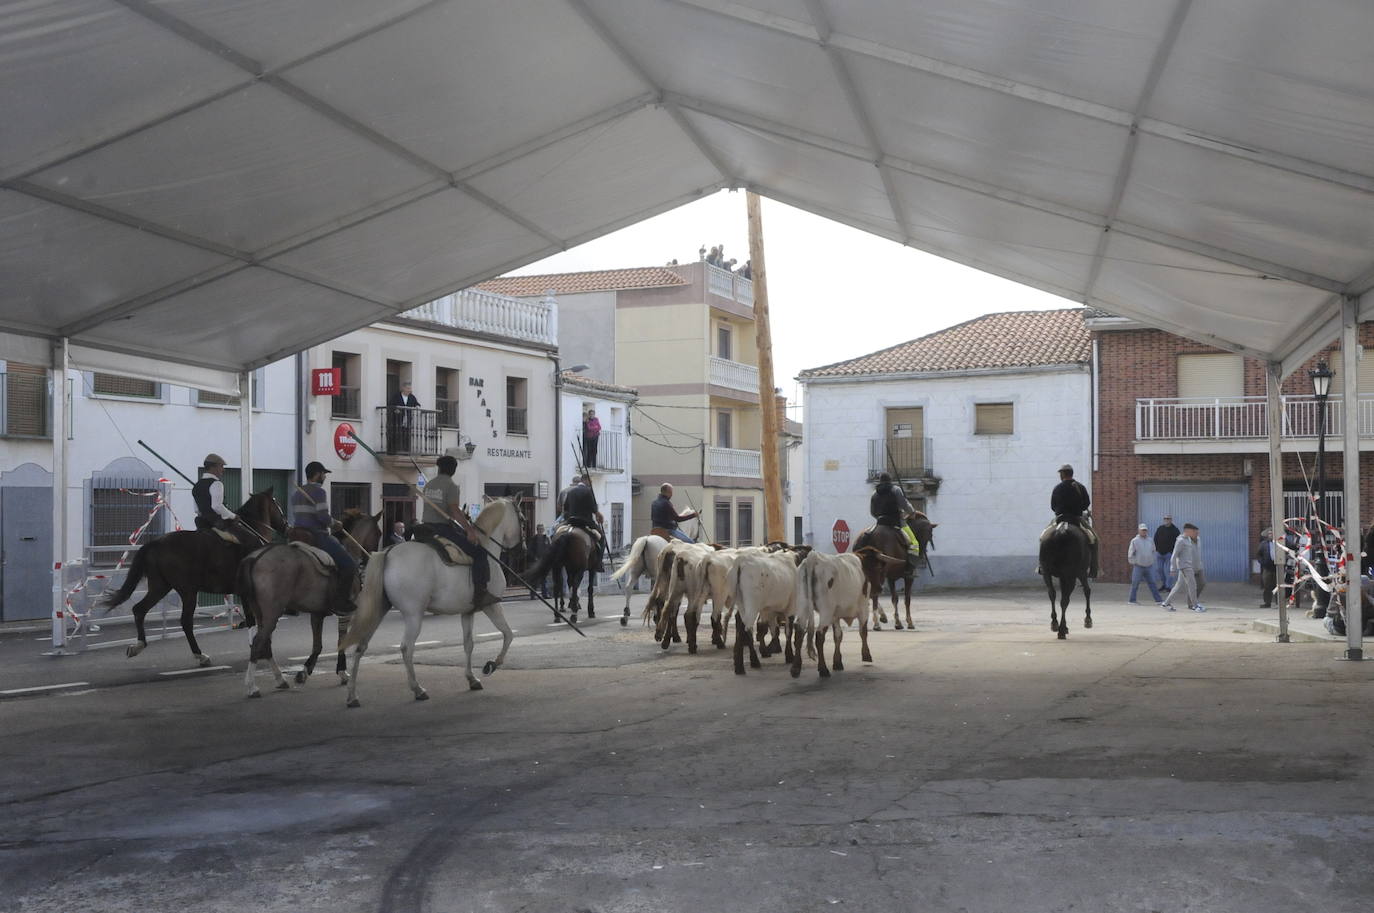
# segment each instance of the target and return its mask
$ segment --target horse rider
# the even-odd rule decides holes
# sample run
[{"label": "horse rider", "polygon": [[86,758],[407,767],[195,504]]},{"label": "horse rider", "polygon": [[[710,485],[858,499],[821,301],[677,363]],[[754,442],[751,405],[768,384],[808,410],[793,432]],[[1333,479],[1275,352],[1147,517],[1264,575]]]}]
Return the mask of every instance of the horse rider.
[{"label": "horse rider", "polygon": [[457,467],[457,458],[446,454],[436,460],[437,476],[423,487],[423,522],[434,525],[436,534],[451,542],[472,558],[472,579],[474,608],[481,609],[500,602],[500,598],[489,592],[490,570],[487,552],[480,543],[480,533],[461,505],[459,486],[452,480]]},{"label": "horse rider", "polygon": [[604,520],[590,483],[590,476],[583,475],[579,483],[569,491],[564,504],[563,520],[566,524],[584,530],[592,540],[594,555],[590,556],[588,570],[595,572],[605,571],[602,556],[604,545],[604,536],[600,530]]},{"label": "horse rider", "polygon": [[574,475],[570,480],[568,484],[557,493],[555,501],[555,513],[554,528],[556,529],[562,522],[563,518],[565,501],[569,493],[580,483],[581,475]]},{"label": "horse rider", "polygon": [[218,529],[227,529],[229,522],[237,520],[238,516],[223,503],[224,489],[222,480],[225,463],[224,459],[216,453],[208,453],[204,459],[199,480],[193,486],[191,492],[197,511],[195,518],[195,525],[198,530]]},{"label": "horse rider", "polygon": [[332,517],[328,502],[328,495],[323,485],[326,475],[331,472],[319,461],[312,461],[305,466],[306,483],[292,493],[290,500],[292,526],[308,531],[312,539],[312,544],[329,554],[335,564],[335,591],[330,601],[336,614],[351,614],[356,608],[353,598],[353,586],[357,572],[357,564],[337,538],[331,533],[336,529],[342,529],[342,525]]},{"label": "horse rider", "polygon": [[664,483],[660,486],[660,493],[651,506],[651,526],[655,529],[662,529],[674,538],[690,543],[695,541],[679,529],[679,523],[698,517],[698,512],[693,510],[679,516],[671,500],[674,490],[672,484]]},{"label": "horse rider", "polygon": [[1051,508],[1055,515],[1055,519],[1042,534],[1042,540],[1058,522],[1067,522],[1080,527],[1084,532],[1089,545],[1090,561],[1088,577],[1095,578],[1098,574],[1098,539],[1090,525],[1090,519],[1086,516],[1091,501],[1089,493],[1085,486],[1074,478],[1074,471],[1072,465],[1064,464],[1059,469],[1060,482],[1053,489],[1051,497]]},{"label": "horse rider", "polygon": [[907,562],[914,568],[919,563],[920,545],[908,522],[916,513],[900,486],[894,484],[890,475],[884,472],[880,474],[878,482],[870,500],[870,513],[877,523],[900,531],[907,548]]}]

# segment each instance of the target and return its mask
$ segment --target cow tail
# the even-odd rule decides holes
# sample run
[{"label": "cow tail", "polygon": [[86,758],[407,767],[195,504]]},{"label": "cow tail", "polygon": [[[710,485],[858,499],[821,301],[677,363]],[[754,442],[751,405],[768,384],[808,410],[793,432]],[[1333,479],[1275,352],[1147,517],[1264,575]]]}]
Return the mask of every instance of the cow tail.
[{"label": "cow tail", "polygon": [[802,570],[805,585],[808,587],[811,601],[807,615],[805,635],[808,657],[813,660],[817,658],[815,643],[815,625],[816,607],[819,602],[815,569],[814,563],[804,563]]}]

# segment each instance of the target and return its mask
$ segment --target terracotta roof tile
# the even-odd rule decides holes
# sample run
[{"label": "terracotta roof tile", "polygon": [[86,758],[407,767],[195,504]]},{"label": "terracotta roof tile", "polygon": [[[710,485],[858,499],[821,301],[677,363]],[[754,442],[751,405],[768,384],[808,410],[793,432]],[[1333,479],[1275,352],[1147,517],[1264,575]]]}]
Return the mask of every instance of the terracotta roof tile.
[{"label": "terracotta roof tile", "polygon": [[689,284],[681,275],[667,267],[644,267],[600,271],[520,276],[497,277],[478,284],[478,288],[515,297],[533,297],[542,295],[550,289],[557,294],[679,286]]},{"label": "terracotta roof tile", "polygon": [[579,388],[590,391],[600,391],[615,394],[638,396],[638,390],[632,387],[606,382],[583,375],[576,374],[568,370],[561,371],[564,382]]},{"label": "terracotta roof tile", "polygon": [[800,375],[801,379],[860,375],[950,372],[1057,364],[1086,363],[1090,356],[1090,335],[1084,324],[1082,307],[1058,310],[1006,312],[989,314],[883,350],[838,363],[805,370]]}]

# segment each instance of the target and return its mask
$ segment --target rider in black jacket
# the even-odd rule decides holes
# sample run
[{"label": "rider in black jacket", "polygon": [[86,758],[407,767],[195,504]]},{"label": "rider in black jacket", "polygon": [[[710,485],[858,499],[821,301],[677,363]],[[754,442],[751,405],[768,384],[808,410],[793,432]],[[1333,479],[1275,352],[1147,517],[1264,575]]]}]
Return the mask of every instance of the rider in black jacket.
[{"label": "rider in black jacket", "polygon": [[918,541],[906,521],[916,513],[914,509],[899,486],[893,483],[889,474],[882,473],[870,501],[870,512],[878,524],[889,526],[902,532],[908,548],[907,557],[908,563],[914,567],[918,562],[920,549]]},{"label": "rider in black jacket", "polygon": [[1073,478],[1074,472],[1072,465],[1064,464],[1059,469],[1060,481],[1053,490],[1051,498],[1051,508],[1055,515],[1055,519],[1046,532],[1056,523],[1062,521],[1072,523],[1083,529],[1087,537],[1090,550],[1090,565],[1088,576],[1094,579],[1098,574],[1098,540],[1090,525],[1089,517],[1085,516],[1090,506],[1091,500],[1089,493],[1084,485]]}]

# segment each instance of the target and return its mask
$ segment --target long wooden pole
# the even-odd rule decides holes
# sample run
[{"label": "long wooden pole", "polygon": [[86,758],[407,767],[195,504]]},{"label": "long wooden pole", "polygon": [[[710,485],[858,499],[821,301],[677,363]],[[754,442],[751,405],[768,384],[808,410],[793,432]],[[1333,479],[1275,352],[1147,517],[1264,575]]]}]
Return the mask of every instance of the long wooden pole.
[{"label": "long wooden pole", "polygon": [[771,333],[761,215],[761,200],[755,192],[748,191],[746,195],[749,233],[750,259],[759,371],[759,397],[762,414],[762,434],[761,449],[767,536],[765,541],[787,541],[788,537],[785,526],[779,450],[780,424],[775,396]]}]

